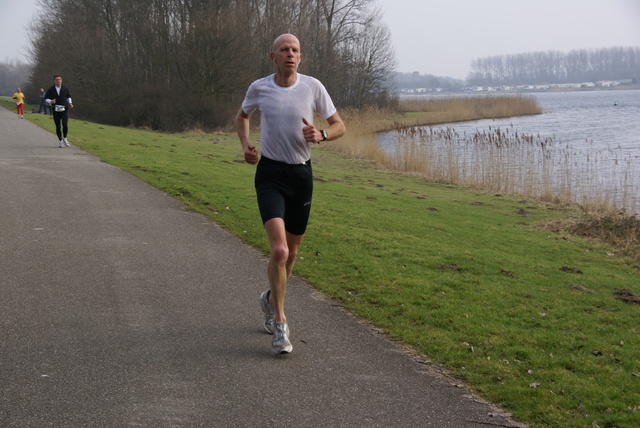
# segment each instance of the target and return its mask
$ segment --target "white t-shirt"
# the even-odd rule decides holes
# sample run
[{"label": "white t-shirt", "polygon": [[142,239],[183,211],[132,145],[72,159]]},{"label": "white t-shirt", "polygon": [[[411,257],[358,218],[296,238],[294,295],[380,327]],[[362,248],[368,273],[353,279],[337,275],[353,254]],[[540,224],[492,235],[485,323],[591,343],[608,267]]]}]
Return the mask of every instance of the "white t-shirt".
[{"label": "white t-shirt", "polygon": [[252,114],[256,109],[261,111],[261,137],[260,141],[262,154],[271,159],[291,164],[298,164],[310,160],[310,143],[305,141],[302,130],[304,126],[303,118],[313,125],[314,113],[317,112],[326,119],[336,113],[336,109],[327,91],[320,81],[312,77],[298,73],[296,82],[291,87],[281,87],[275,84],[274,74],[254,81],[249,87],[242,105],[242,110],[247,114]]}]

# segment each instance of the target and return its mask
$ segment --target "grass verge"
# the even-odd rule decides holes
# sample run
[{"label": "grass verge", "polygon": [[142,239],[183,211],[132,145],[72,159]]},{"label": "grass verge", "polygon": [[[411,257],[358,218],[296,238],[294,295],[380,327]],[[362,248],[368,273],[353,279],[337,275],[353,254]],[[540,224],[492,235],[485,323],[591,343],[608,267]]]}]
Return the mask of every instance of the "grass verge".
[{"label": "grass verge", "polygon": [[[356,314],[448,370],[486,398],[497,403],[533,427],[640,427],[640,343],[638,320],[640,305],[624,302],[616,292],[624,289],[638,292],[638,265],[628,258],[610,256],[613,249],[567,233],[554,233],[539,225],[581,217],[580,211],[428,181],[422,177],[382,171],[371,163],[314,146],[315,197],[310,225],[294,272]],[[71,119],[69,141],[183,201],[188,208],[204,214],[250,244],[266,251],[268,247],[259,217],[252,184],[254,167],[244,163],[235,134],[168,134],[105,126]],[[53,130],[53,122],[43,115],[24,116],[46,129]]]}]

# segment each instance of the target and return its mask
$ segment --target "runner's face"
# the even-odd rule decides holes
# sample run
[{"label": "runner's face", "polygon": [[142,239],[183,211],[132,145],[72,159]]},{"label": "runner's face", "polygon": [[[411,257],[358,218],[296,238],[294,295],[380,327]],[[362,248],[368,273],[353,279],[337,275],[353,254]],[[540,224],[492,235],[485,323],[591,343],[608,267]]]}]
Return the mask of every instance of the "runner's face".
[{"label": "runner's face", "polygon": [[62,82],[62,78],[58,76],[54,79],[54,83],[56,86],[60,86]]},{"label": "runner's face", "polygon": [[299,41],[293,36],[286,36],[279,43],[276,50],[270,54],[271,58],[276,66],[276,70],[279,74],[286,75],[290,75],[296,72],[302,56],[300,52],[300,48]]}]

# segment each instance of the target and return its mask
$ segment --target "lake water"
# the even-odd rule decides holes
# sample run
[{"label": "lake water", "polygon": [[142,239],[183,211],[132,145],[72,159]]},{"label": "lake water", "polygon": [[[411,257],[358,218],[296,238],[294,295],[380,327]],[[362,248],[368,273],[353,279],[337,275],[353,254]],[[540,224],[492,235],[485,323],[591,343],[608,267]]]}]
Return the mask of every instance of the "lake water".
[{"label": "lake water", "polygon": [[[525,134],[535,136],[538,141],[547,141],[546,149],[554,157],[551,188],[560,193],[567,188],[575,201],[584,203],[606,199],[618,207],[635,212],[640,212],[640,90],[613,90],[609,91],[546,92],[533,94],[545,113],[538,115],[467,122],[423,128],[431,133],[447,129],[458,137],[459,144],[467,144],[464,136],[494,132],[498,129],[520,135]],[[387,151],[394,151],[407,137],[394,132],[379,136],[379,144]],[[460,148],[466,158],[455,162],[468,169],[469,163],[487,162],[485,158],[480,160],[477,150],[471,151]],[[540,155],[525,151],[520,161],[523,165],[529,163]],[[495,156],[494,152],[485,156]]]}]

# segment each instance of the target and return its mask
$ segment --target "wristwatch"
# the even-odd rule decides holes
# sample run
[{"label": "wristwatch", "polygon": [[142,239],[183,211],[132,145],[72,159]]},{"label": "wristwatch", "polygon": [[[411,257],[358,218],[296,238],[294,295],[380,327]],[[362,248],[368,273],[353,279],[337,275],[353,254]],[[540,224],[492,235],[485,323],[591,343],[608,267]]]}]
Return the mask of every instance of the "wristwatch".
[{"label": "wristwatch", "polygon": [[320,130],[321,135],[322,133],[323,140],[321,141],[326,141],[328,137],[328,135],[326,131],[324,130]]}]

